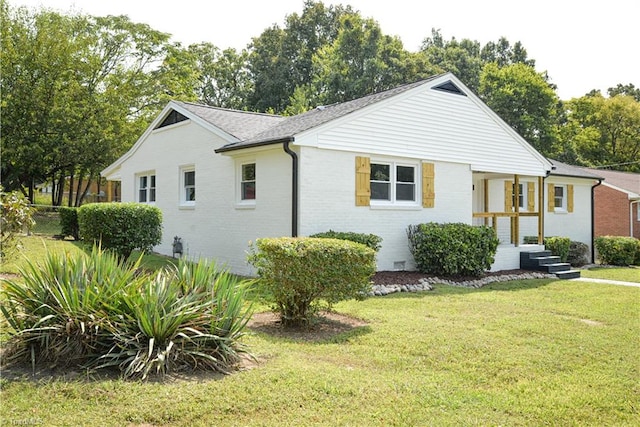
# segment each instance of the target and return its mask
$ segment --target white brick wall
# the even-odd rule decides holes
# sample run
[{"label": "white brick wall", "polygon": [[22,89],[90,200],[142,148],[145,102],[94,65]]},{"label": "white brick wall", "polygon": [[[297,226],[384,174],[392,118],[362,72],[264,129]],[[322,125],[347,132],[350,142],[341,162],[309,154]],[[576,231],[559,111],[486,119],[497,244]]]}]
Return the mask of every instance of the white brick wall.
[{"label": "white brick wall", "polygon": [[[132,156],[122,164],[122,201],[135,201],[135,174],[144,171],[156,171],[156,204],[163,212],[163,242],[154,249],[161,254],[171,255],[173,238],[176,234],[182,238],[185,255],[191,258],[207,257],[227,266],[237,273],[250,275],[251,271],[245,260],[249,242],[259,237],[290,235],[291,158],[278,146],[257,155],[248,154],[243,159],[256,159],[257,196],[255,206],[250,209],[240,209],[236,203],[239,192],[236,176],[236,159],[213,152],[225,142],[193,122],[184,122],[173,126],[154,131]],[[184,208],[179,206],[180,178],[180,165],[195,165],[196,175],[196,203],[194,208]]]},{"label": "white brick wall", "polygon": [[[384,209],[371,207],[355,206],[355,157],[366,153],[339,152],[302,146],[300,171],[301,176],[300,225],[300,235],[308,235],[329,230],[373,233],[383,238],[382,246],[377,259],[379,270],[392,270],[395,262],[404,262],[407,269],[414,269],[414,263],[408,248],[406,229],[408,225],[429,222],[458,222],[471,223],[471,197],[472,183],[469,165],[441,162],[435,162],[435,207],[427,209],[421,207]],[[421,159],[391,158],[373,157],[380,160],[417,161]]]}]

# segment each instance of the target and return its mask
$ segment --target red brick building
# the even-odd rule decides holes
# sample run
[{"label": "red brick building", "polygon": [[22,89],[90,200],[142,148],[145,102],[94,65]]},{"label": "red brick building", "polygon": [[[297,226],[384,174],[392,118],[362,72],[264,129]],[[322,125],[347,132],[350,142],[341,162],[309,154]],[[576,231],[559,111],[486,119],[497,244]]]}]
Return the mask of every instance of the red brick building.
[{"label": "red brick building", "polygon": [[594,205],[595,237],[607,235],[622,236],[631,236],[640,239],[640,174],[605,170],[595,170],[590,170],[604,178],[601,185],[594,188]]}]

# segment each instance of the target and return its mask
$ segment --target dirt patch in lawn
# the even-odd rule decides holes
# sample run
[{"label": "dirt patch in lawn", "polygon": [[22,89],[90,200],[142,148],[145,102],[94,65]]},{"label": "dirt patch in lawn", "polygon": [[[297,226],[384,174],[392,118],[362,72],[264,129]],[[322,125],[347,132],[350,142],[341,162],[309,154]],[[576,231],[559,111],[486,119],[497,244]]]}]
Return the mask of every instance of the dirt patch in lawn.
[{"label": "dirt patch in lawn", "polygon": [[307,325],[296,327],[284,326],[281,321],[279,315],[273,312],[255,313],[247,325],[250,330],[263,333],[271,336],[299,341],[314,342],[318,342],[330,340],[336,336],[368,325],[362,320],[345,315],[333,312],[322,312]]}]

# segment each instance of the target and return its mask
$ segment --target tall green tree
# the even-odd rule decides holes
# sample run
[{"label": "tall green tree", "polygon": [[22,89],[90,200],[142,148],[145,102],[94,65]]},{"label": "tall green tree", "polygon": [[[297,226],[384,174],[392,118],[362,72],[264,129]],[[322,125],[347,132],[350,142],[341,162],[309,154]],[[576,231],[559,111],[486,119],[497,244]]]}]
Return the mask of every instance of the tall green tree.
[{"label": "tall green tree", "polygon": [[559,115],[560,101],[555,92],[555,88],[547,82],[545,74],[536,72],[534,68],[523,63],[517,63],[501,67],[495,61],[484,65],[480,78],[479,95],[497,114],[511,126],[526,140],[544,155],[551,156],[556,154],[555,150],[557,139],[557,122]]},{"label": "tall green tree", "polygon": [[284,29],[274,25],[264,30],[261,35],[253,39],[248,60],[248,66],[253,82],[253,90],[249,97],[248,108],[257,111],[284,112],[297,87],[304,87],[309,85],[314,76],[312,67],[313,58],[320,49],[333,42],[337,36],[340,25],[340,17],[346,13],[354,13],[349,6],[326,6],[321,2],[306,0],[301,15],[295,13],[286,17]]},{"label": "tall green tree", "polygon": [[592,167],[609,167],[620,170],[640,172],[640,101],[629,95],[618,95],[606,98],[597,93],[568,101],[565,106],[567,119],[561,129],[561,133],[566,149],[566,159],[580,165]]},{"label": "tall green tree", "polygon": [[181,68],[193,71],[197,77],[194,92],[199,102],[212,106],[242,110],[249,108],[248,98],[252,91],[253,86],[247,66],[248,53],[245,49],[239,52],[231,47],[222,51],[211,43],[202,43],[189,46],[187,51],[181,52],[180,60]]},{"label": "tall green tree", "polygon": [[625,85],[619,83],[614,87],[608,88],[607,92],[610,97],[613,97],[617,95],[628,95],[633,97],[636,101],[640,102],[640,88],[636,88],[633,84],[630,83]]},{"label": "tall green tree", "polygon": [[24,8],[11,8],[3,0],[1,48],[3,53],[0,80],[3,95],[0,122],[2,129],[2,183],[9,189],[21,189],[33,199],[33,188],[36,183],[47,181],[56,184],[52,202],[60,205],[66,185],[69,192],[69,204],[79,204],[88,187],[87,178],[96,178],[100,170],[124,152],[136,139],[165,101],[159,88],[170,73],[157,73],[170,46],[168,34],[155,31],[146,25],[134,23],[124,16],[93,17],[81,15],[63,15],[43,9],[34,12]]},{"label": "tall green tree", "polygon": [[405,51],[399,38],[384,35],[377,22],[372,19],[363,19],[357,14],[346,14],[341,19],[341,26],[335,41],[321,49],[314,58],[314,69],[312,85],[312,93],[318,103],[327,104],[346,101],[394,87],[413,79],[410,55]]},{"label": "tall green tree", "polygon": [[454,38],[448,41],[444,39],[439,30],[432,29],[431,37],[424,38],[420,51],[426,57],[426,61],[436,67],[436,73],[451,72],[457,76],[463,83],[473,90],[477,91],[479,84],[480,73],[482,69],[483,62],[480,56],[480,42],[465,39],[458,41]]}]

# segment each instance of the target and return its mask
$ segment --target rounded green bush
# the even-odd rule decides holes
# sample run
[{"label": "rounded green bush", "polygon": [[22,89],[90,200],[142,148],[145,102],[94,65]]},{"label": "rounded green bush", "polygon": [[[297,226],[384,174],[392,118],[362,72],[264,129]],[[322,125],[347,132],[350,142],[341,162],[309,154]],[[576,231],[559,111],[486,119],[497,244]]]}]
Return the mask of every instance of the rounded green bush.
[{"label": "rounded green bush", "polygon": [[148,251],[161,242],[162,232],[162,213],[158,207],[137,203],[92,203],[80,207],[77,212],[80,238],[100,244],[102,248],[113,250],[124,259],[128,258],[133,250]]},{"label": "rounded green bush", "polygon": [[409,247],[419,271],[439,275],[469,275],[478,276],[490,269],[493,264],[499,241],[493,228],[485,226],[473,226],[462,223],[427,223],[408,226],[407,232],[409,240]]},{"label": "rounded green bush", "polygon": [[546,249],[550,250],[554,256],[559,256],[562,262],[567,262],[569,254],[571,244],[571,240],[567,237],[552,236],[550,237],[544,237],[544,244]]},{"label": "rounded green bush", "polygon": [[359,233],[351,232],[338,232],[331,230],[327,232],[317,233],[310,236],[314,238],[331,238],[350,241],[362,244],[372,249],[377,252],[380,250],[381,246],[382,238],[374,234]]},{"label": "rounded green bush", "polygon": [[370,278],[376,271],[375,251],[361,244],[345,240],[325,238],[291,238],[284,237],[258,239],[253,246],[248,261],[256,267],[260,278],[259,283],[265,293],[270,295],[284,325],[298,325],[308,323],[318,309],[321,302],[326,302],[329,306],[339,301],[350,299],[363,299],[371,289]]},{"label": "rounded green bush", "polygon": [[610,236],[602,236],[595,239],[595,244],[601,263],[612,265],[626,266],[631,265],[640,260],[640,241],[632,237]]},{"label": "rounded green bush", "polygon": [[72,236],[75,240],[79,240],[79,232],[77,210],[79,208],[71,207],[60,207],[59,209],[61,229],[61,235],[64,237],[68,236]]}]

